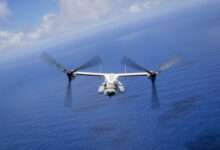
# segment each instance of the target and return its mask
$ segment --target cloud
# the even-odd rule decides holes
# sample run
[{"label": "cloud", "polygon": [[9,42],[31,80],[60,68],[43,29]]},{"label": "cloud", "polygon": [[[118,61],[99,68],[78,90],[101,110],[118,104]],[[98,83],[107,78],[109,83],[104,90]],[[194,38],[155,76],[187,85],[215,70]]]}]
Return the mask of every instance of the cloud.
[{"label": "cloud", "polygon": [[58,4],[59,6],[59,13],[57,14],[48,14],[44,16],[42,22],[41,27],[44,33],[51,33],[51,30],[53,33],[57,33],[72,29],[72,28],[79,27],[83,25],[86,25],[94,21],[98,21],[101,18],[107,16],[111,8],[110,0],[59,0]]},{"label": "cloud", "polygon": [[[8,49],[13,48],[18,46],[22,46],[33,42],[34,41],[45,38],[50,37],[56,34],[64,32],[75,28],[79,28],[99,20],[101,18],[107,16],[110,10],[110,0],[59,0],[58,2],[59,10],[58,14],[48,13],[50,14],[45,14],[42,18],[40,25],[37,28],[30,32],[31,31],[20,31],[16,32],[4,31],[0,31],[0,50]],[[4,0],[0,4],[1,4],[6,7],[4,7],[5,9],[0,10],[0,19],[6,19],[6,16],[10,14],[10,10],[6,9],[7,4]],[[6,13],[1,13],[4,11]],[[1,5],[0,6],[1,9]]]},{"label": "cloud", "polygon": [[8,5],[6,1],[0,1],[0,20],[2,21],[6,21],[8,18],[10,14],[11,16],[11,12],[9,8],[8,9]]},{"label": "cloud", "polygon": [[[88,26],[103,20],[116,17],[122,15],[141,12],[142,11],[162,4],[162,0],[114,0],[116,1],[108,0],[58,0],[59,10],[57,14],[51,13],[45,14],[42,18],[40,25],[32,31],[22,31],[14,32],[4,31],[0,31],[0,50],[14,48],[12,47],[22,46],[33,42],[38,40],[43,39],[54,36],[54,35],[71,30],[77,29],[81,27]],[[0,19],[6,19],[11,13],[6,2],[7,1],[0,1]],[[171,0],[164,0],[169,1]]]},{"label": "cloud", "polygon": [[135,32],[124,35],[120,37],[119,38],[120,41],[124,41],[124,42],[128,41],[132,41],[139,37],[140,37],[146,33],[146,29],[142,29],[142,30],[135,31]]},{"label": "cloud", "polygon": [[138,12],[142,11],[142,8],[137,5],[131,5],[129,8],[130,11],[135,13]]},{"label": "cloud", "polygon": [[26,36],[23,32],[12,33],[14,32],[2,31],[0,31],[0,50],[5,49],[12,46],[15,47],[13,46],[18,46],[19,44],[19,46],[27,44],[28,39],[27,41]]},{"label": "cloud", "polygon": [[145,10],[154,8],[160,5],[166,4],[168,1],[172,1],[170,0],[162,0],[164,1],[160,0],[146,0],[144,1],[140,1],[142,2],[135,3],[129,6],[129,8],[127,10],[128,12],[137,13]]}]

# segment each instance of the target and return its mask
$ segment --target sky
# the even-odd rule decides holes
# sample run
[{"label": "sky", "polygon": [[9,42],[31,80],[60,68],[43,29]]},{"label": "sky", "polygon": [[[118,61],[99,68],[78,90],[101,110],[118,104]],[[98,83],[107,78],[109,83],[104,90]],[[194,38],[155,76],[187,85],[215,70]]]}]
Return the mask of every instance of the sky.
[{"label": "sky", "polygon": [[[160,11],[160,8],[169,7],[174,7],[182,3],[181,0],[113,0],[47,0],[0,0],[0,51],[7,51],[15,48],[24,46],[29,45],[37,41],[44,40],[58,35],[67,32],[77,30],[84,27],[88,27],[91,25],[97,24],[106,20],[114,20],[114,18],[123,17],[127,17],[130,15],[135,14],[137,15],[144,12],[151,14],[150,13],[155,10]],[[192,1],[196,2],[199,0],[194,0]],[[183,2],[187,3],[187,0]]]}]

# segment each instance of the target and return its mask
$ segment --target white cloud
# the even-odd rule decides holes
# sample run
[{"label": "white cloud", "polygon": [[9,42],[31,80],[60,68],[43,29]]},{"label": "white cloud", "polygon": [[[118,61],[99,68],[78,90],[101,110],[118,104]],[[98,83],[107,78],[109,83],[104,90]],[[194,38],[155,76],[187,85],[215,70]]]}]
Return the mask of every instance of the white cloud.
[{"label": "white cloud", "polygon": [[8,5],[6,1],[0,1],[0,20],[2,21],[6,21],[7,20],[9,15],[11,15],[11,12],[9,8],[8,9]]},{"label": "white cloud", "polygon": [[53,14],[49,14],[44,16],[43,19],[42,26],[41,24],[42,29],[48,33],[53,28],[53,32],[57,33],[58,32],[62,32],[66,30],[72,29],[74,27],[78,27],[92,22],[93,21],[97,21],[108,14],[110,10],[110,0],[59,0],[59,7],[60,9],[58,14],[57,15]]},{"label": "white cloud", "polygon": [[147,9],[148,9],[162,4],[167,2],[168,1],[156,0],[149,0],[145,1],[146,2],[142,5]]},{"label": "white cloud", "polygon": [[137,5],[131,5],[129,8],[130,11],[136,13],[142,11],[142,8]]},{"label": "white cloud", "polygon": [[139,37],[140,37],[146,33],[146,32],[145,28],[144,30],[138,30],[132,33],[126,34],[120,37],[119,38],[120,41],[129,42],[127,41],[132,41],[138,38]]},{"label": "white cloud", "polygon": [[19,32],[15,33],[6,31],[0,31],[0,49],[4,49],[10,47],[11,45],[14,46],[23,45],[28,41],[25,38],[25,34],[23,32]]},{"label": "white cloud", "polygon": [[[31,31],[8,32],[10,31],[0,31],[0,50],[25,45],[37,40],[44,38],[50,37],[58,33],[61,33],[70,30],[77,29],[84,26],[97,22],[103,19],[111,18],[116,16],[120,16],[122,14],[137,13],[155,6],[162,4],[162,0],[139,0],[141,1],[133,0],[114,0],[116,1],[108,0],[58,0],[59,12],[56,14],[52,13],[46,14],[43,16],[40,24],[37,28],[30,32]],[[0,19],[6,19],[11,13],[7,5],[6,1],[0,1]],[[164,0],[169,1],[171,0]]]}]

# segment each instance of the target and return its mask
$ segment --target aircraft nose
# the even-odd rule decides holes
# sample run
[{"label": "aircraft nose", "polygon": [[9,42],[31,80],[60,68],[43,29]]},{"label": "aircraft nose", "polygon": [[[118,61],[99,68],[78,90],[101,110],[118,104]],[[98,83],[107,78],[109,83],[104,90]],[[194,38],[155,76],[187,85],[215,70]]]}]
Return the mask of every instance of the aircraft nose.
[{"label": "aircraft nose", "polygon": [[104,93],[110,97],[115,95],[115,91],[111,90],[106,90],[108,91],[104,91],[106,92]]},{"label": "aircraft nose", "polygon": [[108,93],[109,98],[110,97],[115,95],[115,93],[113,92],[109,92],[111,93]]}]

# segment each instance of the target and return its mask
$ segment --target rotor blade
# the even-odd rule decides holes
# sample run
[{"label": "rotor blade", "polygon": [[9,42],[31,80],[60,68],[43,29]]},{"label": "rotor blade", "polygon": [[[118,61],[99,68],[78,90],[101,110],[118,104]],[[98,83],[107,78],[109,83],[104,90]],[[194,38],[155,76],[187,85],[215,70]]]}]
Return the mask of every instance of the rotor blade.
[{"label": "rotor blade", "polygon": [[176,56],[162,66],[158,69],[158,72],[160,72],[166,69],[179,62],[183,59],[182,54],[181,56],[180,54]]},{"label": "rotor blade", "polygon": [[143,67],[139,65],[135,62],[129,58],[125,56],[124,56],[121,62],[121,64],[125,64],[131,67],[132,68],[146,72],[148,72],[150,74],[152,73]]},{"label": "rotor blade", "polygon": [[154,109],[159,108],[160,107],[159,100],[156,87],[155,83],[152,83],[152,89],[151,102],[151,108]]},{"label": "rotor blade", "polygon": [[64,105],[64,106],[68,108],[72,108],[72,98],[71,85],[71,81],[69,81],[68,84],[66,94]]},{"label": "rotor blade", "polygon": [[79,67],[75,69],[76,71],[81,70],[92,67],[101,63],[102,62],[99,56],[97,56],[93,58],[84,64]]},{"label": "rotor blade", "polygon": [[178,69],[179,68],[183,69],[184,67],[184,69],[187,68],[191,67],[192,66],[197,64],[198,62],[193,60],[191,61],[189,61],[182,64],[178,65]]},{"label": "rotor blade", "polygon": [[53,65],[61,70],[61,71],[65,72],[69,71],[66,69],[59,63],[48,54],[45,52],[41,55],[41,58],[42,60],[47,62],[48,63]]}]

